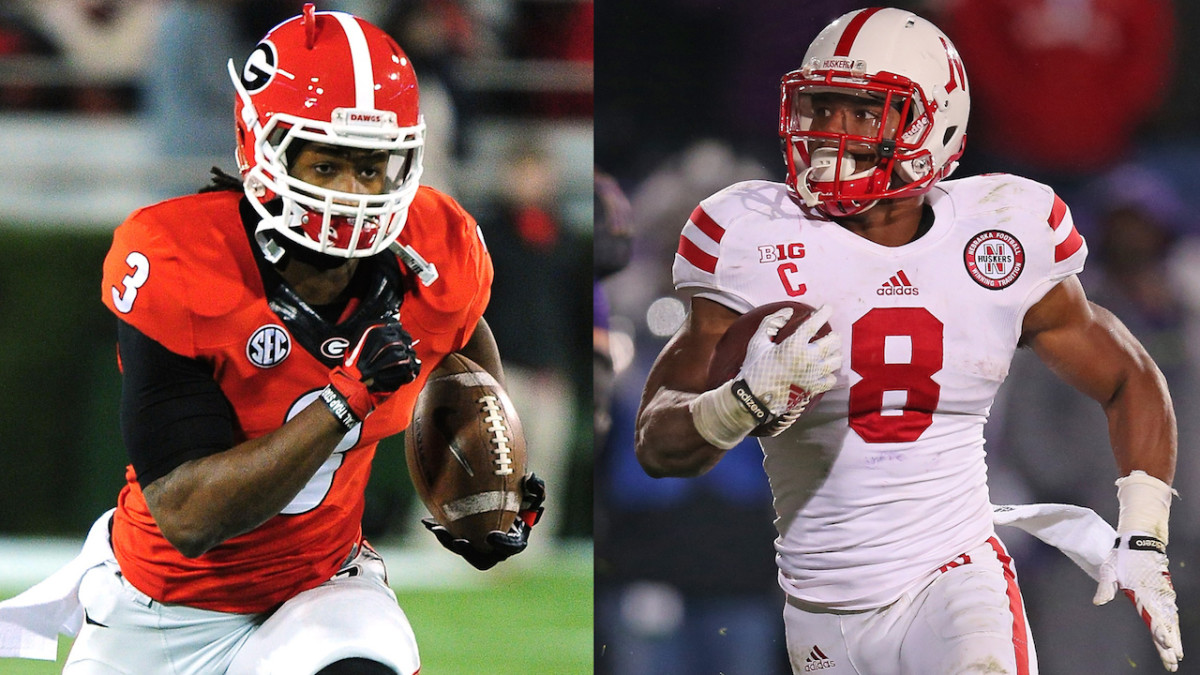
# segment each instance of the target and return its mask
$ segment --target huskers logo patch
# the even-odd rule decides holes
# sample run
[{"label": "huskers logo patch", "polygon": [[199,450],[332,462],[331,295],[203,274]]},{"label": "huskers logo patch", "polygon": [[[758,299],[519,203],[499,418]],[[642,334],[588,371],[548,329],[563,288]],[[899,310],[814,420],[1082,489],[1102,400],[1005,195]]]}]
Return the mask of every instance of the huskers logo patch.
[{"label": "huskers logo patch", "polygon": [[1025,261],[1022,245],[1012,234],[998,230],[990,230],[977,235],[968,242],[964,252],[965,265],[968,272],[979,285],[992,290],[999,290],[1007,287],[1015,282],[1023,270]]},{"label": "huskers logo patch", "polygon": [[279,364],[289,355],[291,347],[291,340],[284,328],[276,324],[270,324],[261,327],[253,333],[246,345],[246,354],[251,363],[261,368],[270,368]]}]

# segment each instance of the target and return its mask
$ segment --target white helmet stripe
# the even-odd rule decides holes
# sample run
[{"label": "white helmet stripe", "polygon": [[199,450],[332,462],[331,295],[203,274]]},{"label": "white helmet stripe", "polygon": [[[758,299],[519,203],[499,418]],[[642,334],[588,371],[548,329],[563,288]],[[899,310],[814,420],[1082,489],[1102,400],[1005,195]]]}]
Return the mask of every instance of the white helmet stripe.
[{"label": "white helmet stripe", "polygon": [[354,76],[356,102],[355,107],[361,109],[375,109],[375,83],[373,77],[373,72],[367,40],[361,27],[354,16],[341,12],[331,12],[341,25],[348,39]]}]

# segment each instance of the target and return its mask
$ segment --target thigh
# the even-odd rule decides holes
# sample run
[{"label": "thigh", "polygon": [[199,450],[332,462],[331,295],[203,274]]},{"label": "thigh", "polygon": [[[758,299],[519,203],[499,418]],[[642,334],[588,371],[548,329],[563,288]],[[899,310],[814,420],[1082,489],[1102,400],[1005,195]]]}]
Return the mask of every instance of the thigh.
[{"label": "thigh", "polygon": [[1000,541],[994,537],[947,565],[934,581],[917,595],[913,604],[916,614],[904,641],[901,657],[905,674],[954,675],[965,672],[984,672],[1014,675],[1038,675],[1036,656],[1012,562]]},{"label": "thigh", "polygon": [[821,673],[825,675],[876,675],[865,671],[859,671],[851,661],[846,634],[855,630],[854,625],[862,622],[863,617],[859,614],[826,612],[807,606],[789,597],[784,608],[784,622],[788,654],[793,673],[800,675],[811,673]]},{"label": "thigh", "polygon": [[229,675],[299,675],[310,674],[335,661],[355,657],[371,659],[392,667],[400,675],[412,675],[419,670],[419,659],[415,637],[408,621],[387,584],[383,561],[365,545],[358,555],[328,582],[289,599],[263,623],[246,642],[228,669]]},{"label": "thigh", "polygon": [[87,572],[80,581],[79,598],[85,612],[85,622],[73,644],[63,672],[67,675],[105,675],[119,673],[142,675],[174,675],[178,673],[222,673],[237,651],[254,629],[255,617],[160,604],[154,601],[130,585],[121,575],[114,560]]}]

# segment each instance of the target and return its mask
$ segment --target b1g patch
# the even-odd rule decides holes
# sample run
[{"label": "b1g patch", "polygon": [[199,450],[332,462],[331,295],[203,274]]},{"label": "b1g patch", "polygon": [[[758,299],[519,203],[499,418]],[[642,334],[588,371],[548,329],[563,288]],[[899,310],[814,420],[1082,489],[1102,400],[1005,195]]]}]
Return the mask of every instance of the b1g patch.
[{"label": "b1g patch", "polygon": [[292,341],[284,328],[276,324],[269,324],[261,327],[254,332],[247,342],[246,347],[246,354],[251,363],[260,368],[271,368],[282,362],[290,353]]},{"label": "b1g patch", "polygon": [[978,234],[969,241],[964,251],[964,258],[967,271],[978,284],[990,290],[999,290],[1007,287],[1014,283],[1024,269],[1025,259],[1022,245],[1012,234],[998,230],[990,230]]}]

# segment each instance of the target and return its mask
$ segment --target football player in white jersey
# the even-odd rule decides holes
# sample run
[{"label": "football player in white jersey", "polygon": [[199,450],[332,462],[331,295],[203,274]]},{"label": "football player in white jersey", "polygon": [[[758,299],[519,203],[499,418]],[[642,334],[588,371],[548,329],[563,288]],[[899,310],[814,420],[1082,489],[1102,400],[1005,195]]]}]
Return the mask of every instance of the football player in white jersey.
[{"label": "football player in white jersey", "polygon": [[[983,424],[1017,347],[1030,348],[1061,378],[1100,403],[1108,417],[1120,511],[1116,543],[1099,571],[1098,605],[1124,590],[1148,625],[1165,667],[1173,672],[1183,655],[1165,551],[1176,451],[1176,423],[1165,380],[1142,346],[1112,314],[1088,301],[1078,278],[1088,251],[1067,207],[1049,187],[1016,176],[992,174],[945,182],[962,153],[970,101],[966,72],[954,46],[936,26],[907,11],[874,8],[851,12],[829,25],[812,43],[800,67],[782,81],[780,127],[788,170],[786,183],[753,181],[736,184],[702,201],[685,224],[674,264],[675,286],[692,297],[687,321],[664,349],[648,377],[637,422],[636,452],[650,476],[696,476],[715,466],[725,452],[767,421],[784,430],[761,441],[777,514],[779,580],[788,597],[784,617],[793,671],[871,675],[989,673],[1037,674],[1036,659],[1011,558],[994,532],[984,457]],[[772,339],[793,310],[785,309],[763,318],[734,380],[710,389],[706,366],[721,335],[742,313],[784,299],[821,308],[787,339]],[[833,332],[809,341],[827,320]]]}]

